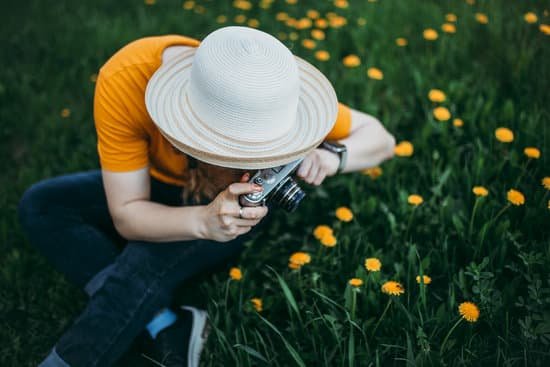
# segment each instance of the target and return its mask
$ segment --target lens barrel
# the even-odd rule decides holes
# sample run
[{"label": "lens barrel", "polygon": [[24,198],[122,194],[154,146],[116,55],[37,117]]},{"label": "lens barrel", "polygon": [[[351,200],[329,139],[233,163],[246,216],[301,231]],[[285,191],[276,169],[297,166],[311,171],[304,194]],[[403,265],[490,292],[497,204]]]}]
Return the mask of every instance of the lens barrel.
[{"label": "lens barrel", "polygon": [[289,212],[295,211],[301,201],[306,195],[305,193],[293,179],[289,176],[285,182],[277,188],[275,192],[272,193],[271,200],[282,208]]}]

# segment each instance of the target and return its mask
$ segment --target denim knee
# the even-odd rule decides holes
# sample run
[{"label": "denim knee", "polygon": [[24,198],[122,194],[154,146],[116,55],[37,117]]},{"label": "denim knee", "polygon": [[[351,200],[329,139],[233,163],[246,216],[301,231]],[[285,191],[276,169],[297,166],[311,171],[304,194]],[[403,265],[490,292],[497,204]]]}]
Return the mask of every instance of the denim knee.
[{"label": "denim knee", "polygon": [[17,211],[19,221],[25,232],[31,232],[35,226],[35,221],[38,215],[42,212],[44,207],[47,205],[44,193],[46,189],[42,181],[41,181],[30,186],[23,194],[19,201]]}]

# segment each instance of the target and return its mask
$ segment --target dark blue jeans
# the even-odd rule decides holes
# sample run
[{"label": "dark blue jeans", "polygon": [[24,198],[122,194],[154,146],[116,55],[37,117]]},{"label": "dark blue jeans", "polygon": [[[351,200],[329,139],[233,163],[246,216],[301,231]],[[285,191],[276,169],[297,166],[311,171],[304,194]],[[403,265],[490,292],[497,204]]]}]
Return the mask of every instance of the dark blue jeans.
[{"label": "dark blue jeans", "polygon": [[[159,309],[170,306],[175,288],[186,279],[220,265],[239,254],[243,248],[243,243],[265,226],[269,215],[247,233],[225,243],[208,240],[165,242],[127,241],[117,233],[109,213],[100,170],[94,170],[59,176],[41,181],[33,185],[24,193],[19,205],[20,222],[30,241],[49,261],[73,283],[85,289],[90,296],[89,302],[84,310],[62,336],[52,350],[52,354],[60,358],[59,365],[78,366],[111,366],[125,352]],[[181,202],[181,187],[165,184],[151,177],[151,201],[173,206],[196,204]]]}]

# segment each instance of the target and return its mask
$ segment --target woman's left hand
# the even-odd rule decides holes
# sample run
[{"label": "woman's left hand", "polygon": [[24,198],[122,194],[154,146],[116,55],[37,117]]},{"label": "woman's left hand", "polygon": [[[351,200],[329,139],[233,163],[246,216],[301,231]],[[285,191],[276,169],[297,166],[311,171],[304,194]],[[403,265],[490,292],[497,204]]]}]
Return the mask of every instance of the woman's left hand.
[{"label": "woman's left hand", "polygon": [[297,176],[301,178],[309,184],[320,185],[326,177],[336,174],[339,164],[339,159],[338,155],[325,149],[316,148],[303,159],[296,172]]}]

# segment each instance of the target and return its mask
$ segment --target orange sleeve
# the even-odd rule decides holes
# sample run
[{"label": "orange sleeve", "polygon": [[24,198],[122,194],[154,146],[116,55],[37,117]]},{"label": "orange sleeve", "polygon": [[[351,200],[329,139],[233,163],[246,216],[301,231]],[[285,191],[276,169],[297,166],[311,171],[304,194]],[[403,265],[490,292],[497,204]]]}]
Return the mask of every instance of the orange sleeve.
[{"label": "orange sleeve", "polygon": [[339,102],[338,105],[338,111],[336,121],[332,129],[325,138],[325,140],[336,140],[344,138],[348,136],[350,132],[351,126],[351,112],[350,107],[344,104]]},{"label": "orange sleeve", "polygon": [[109,78],[105,79],[100,73],[97,79],[94,97],[94,119],[97,136],[97,147],[101,168],[119,172],[136,170],[148,166],[148,139],[145,131],[138,121],[132,121],[128,114],[127,108],[124,101],[130,97],[111,83]]}]

